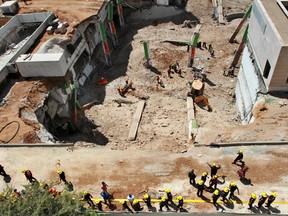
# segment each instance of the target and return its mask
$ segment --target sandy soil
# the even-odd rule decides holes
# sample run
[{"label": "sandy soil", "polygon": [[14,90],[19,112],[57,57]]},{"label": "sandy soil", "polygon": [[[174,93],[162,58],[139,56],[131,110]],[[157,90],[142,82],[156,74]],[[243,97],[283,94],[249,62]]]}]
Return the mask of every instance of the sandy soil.
[{"label": "sandy soil", "polygon": [[[108,183],[110,191],[118,198],[125,198],[130,191],[139,197],[142,191],[148,189],[153,195],[159,190],[170,186],[174,195],[181,194],[186,198],[196,199],[195,189],[188,184],[187,172],[193,167],[198,175],[209,168],[205,162],[218,162],[222,165],[221,174],[228,176],[225,183],[219,186],[221,189],[231,181],[238,179],[236,172],[238,167],[231,164],[238,149],[234,147],[217,149],[203,148],[195,148],[192,144],[187,142],[188,127],[185,97],[188,89],[185,84],[193,77],[187,66],[188,54],[185,46],[176,46],[163,41],[168,40],[189,40],[194,29],[181,28],[183,19],[177,18],[165,23],[160,22],[155,26],[144,23],[126,23],[125,27],[118,35],[121,46],[112,52],[113,68],[105,68],[94,76],[90,84],[83,88],[81,102],[82,104],[101,98],[104,102],[86,111],[86,116],[95,122],[98,131],[108,140],[103,146],[95,145],[84,147],[86,143],[71,136],[71,141],[76,142],[78,147],[70,148],[9,148],[0,150],[1,163],[12,177],[11,185],[18,189],[27,182],[20,172],[23,168],[30,168],[38,180],[56,181],[57,177],[56,171],[59,167],[67,173],[67,178],[72,181],[76,190],[88,189],[97,197],[100,192],[100,182],[104,180]],[[233,59],[233,51],[238,45],[226,42],[237,26],[239,19],[220,26],[211,18],[212,6],[210,1],[197,0],[188,2],[187,11],[198,17],[202,25],[200,40],[213,45],[216,57],[204,60],[210,56],[207,50],[197,50],[196,67],[204,67],[211,84],[206,85],[205,93],[208,97],[213,111],[209,113],[206,109],[196,105],[196,117],[199,127],[196,139],[199,143],[273,140],[279,141],[288,139],[288,108],[279,104],[280,101],[287,101],[287,97],[281,98],[271,95],[267,95],[266,109],[258,112],[255,123],[243,126],[238,119],[233,97],[236,78],[229,78],[222,75]],[[278,201],[287,200],[287,147],[265,146],[243,147],[247,164],[250,168],[248,175],[254,186],[244,185],[238,180],[242,200],[247,200],[252,190],[258,194],[264,191],[268,193],[275,190],[279,194]],[[38,141],[34,131],[38,131],[40,127],[33,115],[34,110],[40,105],[49,85],[41,81],[18,81],[8,94],[6,107],[0,107],[0,127],[12,121],[19,121],[20,129],[11,143]],[[59,12],[60,16],[67,15],[69,21],[76,22],[87,17],[86,13],[91,7],[92,1],[83,2],[84,9],[78,10],[77,4],[67,4],[66,0],[61,1],[66,7],[39,0],[21,9],[21,14],[26,11],[49,10]],[[140,97],[148,97],[136,140],[128,142],[128,135],[133,115]],[[156,73],[152,72],[144,67],[143,40],[149,40],[153,66],[162,73],[165,89],[156,86]],[[232,11],[244,11],[251,4],[250,0],[223,1],[225,14]],[[128,94],[126,98],[121,98],[117,91],[117,86],[123,86],[127,78],[133,80],[136,90]],[[184,72],[182,78],[175,75],[169,80],[166,71],[170,63],[177,60]],[[215,208],[210,204],[194,204],[187,206],[187,210],[215,212]],[[0,141],[9,139],[15,134],[16,124],[12,124],[0,133]],[[226,211],[249,212],[245,207],[237,204],[232,208],[225,207]],[[109,84],[105,87],[95,84],[101,75],[109,80]],[[275,205],[281,213],[288,212],[283,205]],[[126,100],[120,107],[114,100]],[[7,185],[1,181],[0,186],[3,190]],[[212,196],[207,191],[207,199]],[[60,191],[64,185],[58,185]],[[241,32],[236,39],[241,39]],[[179,153],[188,150],[183,154]]]}]

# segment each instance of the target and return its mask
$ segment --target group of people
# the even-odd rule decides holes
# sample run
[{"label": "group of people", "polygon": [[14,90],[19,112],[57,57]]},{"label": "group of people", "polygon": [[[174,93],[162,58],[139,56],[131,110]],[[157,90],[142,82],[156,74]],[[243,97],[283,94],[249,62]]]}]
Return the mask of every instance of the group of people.
[{"label": "group of people", "polygon": [[[207,186],[206,182],[209,177],[207,171],[203,172],[199,181],[196,182],[196,175],[193,169],[188,173],[189,181],[190,184],[197,188],[197,196],[204,199],[203,192],[208,191],[212,193],[212,204],[218,209],[219,206],[218,201],[221,196],[221,201],[227,204],[237,197],[235,197],[236,190],[239,196],[240,192],[238,187],[235,181],[230,182],[229,187],[225,186],[221,191],[217,186],[219,182],[218,180],[219,176],[217,174],[221,166],[215,163],[211,164],[207,163],[210,169],[210,179]],[[141,200],[146,204],[149,211],[152,211],[153,207],[151,203],[151,197],[149,193],[145,193],[141,199],[135,199],[134,194],[128,194],[127,199],[122,199],[118,202],[122,205],[122,210],[131,212],[136,211],[142,211],[143,209],[140,203]],[[102,191],[100,195],[103,199],[94,199],[95,203],[92,201],[93,197],[89,192],[85,191],[83,193],[83,200],[87,202],[89,206],[103,212],[102,203],[110,207],[113,206],[112,202],[113,196],[107,191],[108,185],[103,181],[101,187]],[[184,200],[183,196],[180,195],[176,197],[177,205],[173,202],[173,196],[169,187],[159,192],[165,192],[165,196],[156,196],[159,203],[159,211],[163,211],[164,206],[168,212],[170,210],[169,206],[173,208],[177,211],[183,211]],[[259,196],[258,205],[254,208],[261,209],[264,204],[269,208],[276,198],[277,194],[273,192],[269,195],[264,192]],[[245,174],[248,169],[243,160],[244,155],[241,149],[232,164],[236,164],[241,163],[241,169],[237,171],[241,181],[241,179],[245,178]],[[22,172],[26,178],[31,183],[39,183],[30,170],[22,170]],[[64,182],[65,185],[70,185],[73,183],[66,181],[66,176],[64,171],[58,169],[57,173],[59,176],[60,181]],[[252,209],[257,197],[256,193],[252,193],[248,203],[248,209]],[[9,176],[5,171],[3,166],[0,164],[0,175],[5,177]],[[62,194],[58,192],[53,188],[46,188],[55,196]],[[14,192],[16,195],[20,194],[15,188]],[[225,176],[222,177],[225,182]],[[48,187],[47,183],[46,187]]]},{"label": "group of people", "polygon": [[[213,191],[212,198],[213,205],[218,208],[218,204],[217,202],[220,197],[222,197],[221,201],[225,203],[225,202],[229,202],[236,196],[233,194],[237,191],[239,196],[240,192],[236,182],[230,182],[229,187],[224,187],[221,191],[217,186],[218,181],[218,177],[217,173],[221,166],[214,163],[211,165],[207,163],[211,170],[211,178],[207,187],[205,184],[208,177],[208,172],[203,172],[199,181],[196,184],[196,175],[193,169],[188,173],[189,183],[197,188],[197,197],[203,197],[203,191],[206,190],[211,192],[211,190]],[[240,162],[241,169],[238,170],[237,173],[239,175],[240,181],[246,179],[245,175],[249,168],[243,160],[244,157],[243,150],[240,150],[237,154],[237,156],[231,164],[237,164]],[[256,209],[261,209],[263,205],[267,199],[266,207],[269,208],[274,201],[277,195],[276,192],[272,192],[269,196],[264,191],[259,197],[258,205],[254,207],[258,208]],[[257,196],[255,193],[252,193],[248,205],[248,209],[252,209]],[[222,176],[223,180],[226,176]]]}]

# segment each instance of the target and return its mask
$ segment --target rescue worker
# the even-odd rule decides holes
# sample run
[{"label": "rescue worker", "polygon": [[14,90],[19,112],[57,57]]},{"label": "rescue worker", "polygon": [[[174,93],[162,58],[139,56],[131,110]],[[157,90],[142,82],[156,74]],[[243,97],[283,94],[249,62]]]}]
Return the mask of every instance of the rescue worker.
[{"label": "rescue worker", "polygon": [[207,173],[206,171],[202,173],[201,180],[205,181],[204,182],[204,185],[207,179],[208,173],[208,171]]},{"label": "rescue worker", "polygon": [[165,86],[163,81],[161,77],[159,76],[157,76],[156,79],[158,84],[163,88],[165,88]]},{"label": "rescue worker", "polygon": [[142,211],[143,209],[141,206],[139,201],[138,200],[134,200],[132,203],[132,207],[134,210],[135,211]]},{"label": "rescue worker", "polygon": [[199,197],[203,196],[204,185],[204,181],[203,180],[199,180],[201,181],[198,181],[197,186],[197,196]]},{"label": "rescue worker", "polygon": [[143,196],[143,200],[146,204],[148,208],[151,208],[152,207],[151,202],[151,198],[149,194],[147,193]]},{"label": "rescue worker", "polygon": [[102,201],[98,199],[95,201],[95,202],[98,210],[101,211],[103,211],[102,205]]},{"label": "rescue worker", "polygon": [[196,184],[195,179],[196,179],[196,175],[194,171],[194,169],[192,169],[188,174],[190,184],[193,185],[195,185]]},{"label": "rescue worker", "polygon": [[214,189],[218,188],[217,187],[218,180],[218,176],[216,175],[214,175],[209,182],[209,189],[211,189],[214,185]]},{"label": "rescue worker", "polygon": [[176,212],[178,212],[179,209],[180,213],[183,208],[184,203],[184,199],[183,198],[180,194],[178,197],[177,195],[176,201],[177,199],[178,203]]},{"label": "rescue worker", "polygon": [[243,154],[243,150],[241,150],[237,153],[238,155],[235,159],[232,164],[237,164],[235,163],[239,161],[243,164],[245,163],[242,161],[244,156]]},{"label": "rescue worker", "polygon": [[83,194],[83,198],[86,202],[87,200],[87,202],[91,208],[92,206],[93,208],[94,204],[92,200],[93,196],[89,193],[86,191],[84,191]]},{"label": "rescue worker", "polygon": [[254,203],[256,199],[256,194],[254,193],[252,193],[248,203],[249,208],[247,209],[252,209]]},{"label": "rescue worker", "polygon": [[173,78],[171,75],[172,72],[173,74],[172,69],[172,65],[169,65],[169,67],[167,71],[168,75],[169,78]]},{"label": "rescue worker", "polygon": [[272,192],[270,196],[268,198],[267,202],[265,206],[269,208],[276,198],[277,195],[276,192]]},{"label": "rescue worker", "polygon": [[233,196],[234,198],[234,193],[237,189],[238,193],[238,196],[240,194],[239,191],[239,189],[236,183],[235,182],[231,182],[229,186],[230,193],[229,198],[230,201]]},{"label": "rescue worker", "polygon": [[[100,194],[104,200],[104,203],[107,205],[111,205],[111,203],[110,194],[106,191],[101,192]],[[108,204],[107,202],[108,200]]]},{"label": "rescue worker", "polygon": [[133,212],[129,207],[126,201],[124,200],[120,200],[120,204],[122,205],[122,211],[128,210],[128,212],[129,210],[132,214]]},{"label": "rescue worker", "polygon": [[173,203],[173,196],[171,192],[170,188],[166,188],[165,190],[167,197],[167,201],[171,203]]},{"label": "rescue worker", "polygon": [[259,210],[265,202],[268,196],[267,195],[265,192],[263,192],[260,197],[258,202],[258,206],[256,206]]},{"label": "rescue worker", "polygon": [[221,167],[219,164],[217,167],[216,163],[214,163],[211,165],[208,163],[207,163],[211,170],[211,177],[215,176],[216,174],[217,176],[217,172]]},{"label": "rescue worker", "polygon": [[221,193],[222,199],[221,201],[225,202],[227,200],[228,202],[227,196],[229,193],[229,189],[227,186],[223,188],[225,189],[222,190],[222,195]]},{"label": "rescue worker", "polygon": [[33,176],[31,171],[29,170],[22,170],[22,174],[23,172],[27,180],[31,183],[38,182]]},{"label": "rescue worker", "polygon": [[1,164],[0,166],[0,175],[2,175],[4,177],[8,176],[4,169],[4,168]]},{"label": "rescue worker", "polygon": [[159,211],[162,211],[162,208],[165,206],[168,212],[170,210],[168,206],[168,200],[166,196],[163,196],[161,199],[160,203],[159,204],[160,208]]},{"label": "rescue worker", "polygon": [[215,207],[217,204],[217,200],[219,199],[220,195],[220,191],[217,189],[216,189],[213,194],[212,196],[213,204]]},{"label": "rescue worker", "polygon": [[66,179],[65,172],[61,170],[58,170],[57,172],[59,176],[60,180],[61,181],[63,181],[66,185],[68,183]]}]

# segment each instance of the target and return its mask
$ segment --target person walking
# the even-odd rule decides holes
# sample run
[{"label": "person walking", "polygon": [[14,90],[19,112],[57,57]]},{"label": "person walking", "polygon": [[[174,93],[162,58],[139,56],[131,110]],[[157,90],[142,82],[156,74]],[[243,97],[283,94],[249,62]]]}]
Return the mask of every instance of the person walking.
[{"label": "person walking", "polygon": [[170,209],[168,206],[168,200],[166,196],[163,196],[161,199],[159,206],[160,207],[159,211],[163,211],[163,207],[165,206],[168,212]]},{"label": "person walking", "polygon": [[240,194],[239,191],[239,189],[236,183],[235,182],[231,182],[229,186],[230,193],[229,198],[230,201],[233,196],[234,198],[234,193],[237,189],[238,193],[238,196]]},{"label": "person walking", "polygon": [[59,176],[60,180],[61,181],[63,181],[66,185],[68,183],[66,179],[65,172],[61,170],[58,170],[57,172]]},{"label": "person walking", "polygon": [[122,206],[122,211],[128,210],[129,212],[133,213],[133,212],[129,207],[126,201],[125,200],[121,200],[119,201]]},{"label": "person walking", "polygon": [[201,176],[201,180],[205,181],[204,182],[204,185],[207,179],[208,173],[209,172],[204,171],[206,172],[203,172]]},{"label": "person walking", "polygon": [[189,183],[192,185],[195,185],[196,183],[195,178],[196,180],[196,175],[194,171],[194,169],[192,169],[188,174],[189,179]]},{"label": "person walking", "polygon": [[213,194],[212,196],[213,204],[215,207],[217,204],[217,200],[219,199],[220,195],[220,191],[217,189],[216,189]]},{"label": "person walking", "polygon": [[220,201],[226,202],[224,201],[228,201],[227,197],[229,193],[229,189],[226,185],[226,187],[223,188],[225,189],[223,189],[221,194],[222,200]]},{"label": "person walking", "polygon": [[267,202],[265,206],[269,208],[276,198],[277,195],[276,192],[272,192],[271,195],[268,196],[268,198]]},{"label": "person walking", "polygon": [[146,204],[148,208],[151,208],[152,207],[151,202],[151,198],[149,194],[148,193],[144,194],[143,199],[143,200]]},{"label": "person walking", "polygon": [[178,195],[176,199],[178,202],[177,208],[176,212],[178,212],[178,210],[181,212],[183,210],[184,200],[182,196],[180,194],[179,197]]},{"label": "person walking", "polygon": [[90,207],[93,207],[94,206],[94,202],[92,200],[93,196],[89,193],[86,191],[84,191],[83,194],[83,199],[88,203]]},{"label": "person walking", "polygon": [[258,205],[256,207],[259,209],[262,207],[266,200],[268,196],[267,195],[264,191],[259,198]]},{"label": "person walking", "polygon": [[209,182],[209,187],[207,188],[212,189],[213,185],[215,190],[217,187],[218,180],[218,176],[216,175],[214,175]]},{"label": "person walking", "polygon": [[142,211],[143,209],[141,206],[139,201],[138,200],[134,200],[132,203],[132,208],[135,210],[133,211],[139,212],[137,211]]},{"label": "person walking", "polygon": [[204,186],[204,182],[205,181],[202,180],[198,181],[197,186],[197,195],[198,197],[202,197],[203,195]]},{"label": "person walking", "polygon": [[133,194],[129,194],[127,197],[127,198],[131,205],[132,207],[133,200],[134,202],[135,196]]},{"label": "person walking", "polygon": [[101,200],[97,199],[95,202],[98,210],[101,211],[103,211],[102,202]]},{"label": "person walking", "polygon": [[1,164],[0,166],[0,175],[2,175],[4,177],[8,176],[4,169],[4,168]]},{"label": "person walking", "polygon": [[165,190],[167,197],[167,201],[171,203],[173,203],[173,196],[171,192],[171,189],[170,188],[166,188]]},{"label": "person walking", "polygon": [[246,163],[243,161],[244,154],[243,156],[243,150],[239,150],[238,154],[237,152],[238,155],[232,163],[232,164],[236,164],[239,160],[242,164]]},{"label": "person walking", "polygon": [[104,182],[102,182],[102,187],[101,188],[103,192],[107,192],[108,185]]},{"label": "person walking", "polygon": [[[104,200],[104,203],[107,205],[111,205],[111,203],[110,194],[106,191],[104,192],[103,190],[100,194]],[[108,204],[107,202],[108,200]]]},{"label": "person walking", "polygon": [[247,171],[248,171],[249,167],[248,166],[244,166],[243,164],[242,168],[237,171],[238,177],[239,175],[240,180],[242,180],[246,178],[245,176]]},{"label": "person walking", "polygon": [[36,179],[37,178],[34,178],[31,171],[29,170],[22,170],[22,174],[23,172],[27,180],[31,183],[38,182]]},{"label": "person walking", "polygon": [[249,200],[248,205],[249,206],[248,209],[252,209],[252,208],[257,196],[256,195],[255,193],[252,193]]},{"label": "person walking", "polygon": [[211,170],[211,178],[216,175],[217,175],[217,171],[222,167],[219,165],[217,167],[216,163],[214,163],[211,165],[208,163],[207,163]]}]

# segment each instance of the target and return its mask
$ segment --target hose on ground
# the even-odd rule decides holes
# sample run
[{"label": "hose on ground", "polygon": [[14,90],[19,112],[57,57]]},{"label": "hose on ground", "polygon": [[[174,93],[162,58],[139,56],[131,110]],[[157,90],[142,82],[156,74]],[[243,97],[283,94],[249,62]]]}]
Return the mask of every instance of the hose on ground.
[{"label": "hose on ground", "polygon": [[0,129],[0,133],[8,126],[13,123],[17,123],[18,126],[15,133],[12,137],[13,138],[11,138],[7,141],[0,140],[0,142],[4,143],[5,144],[9,143],[12,139],[13,140],[19,131],[20,127],[20,123],[17,121],[12,121],[8,123],[4,126],[4,127]]}]

